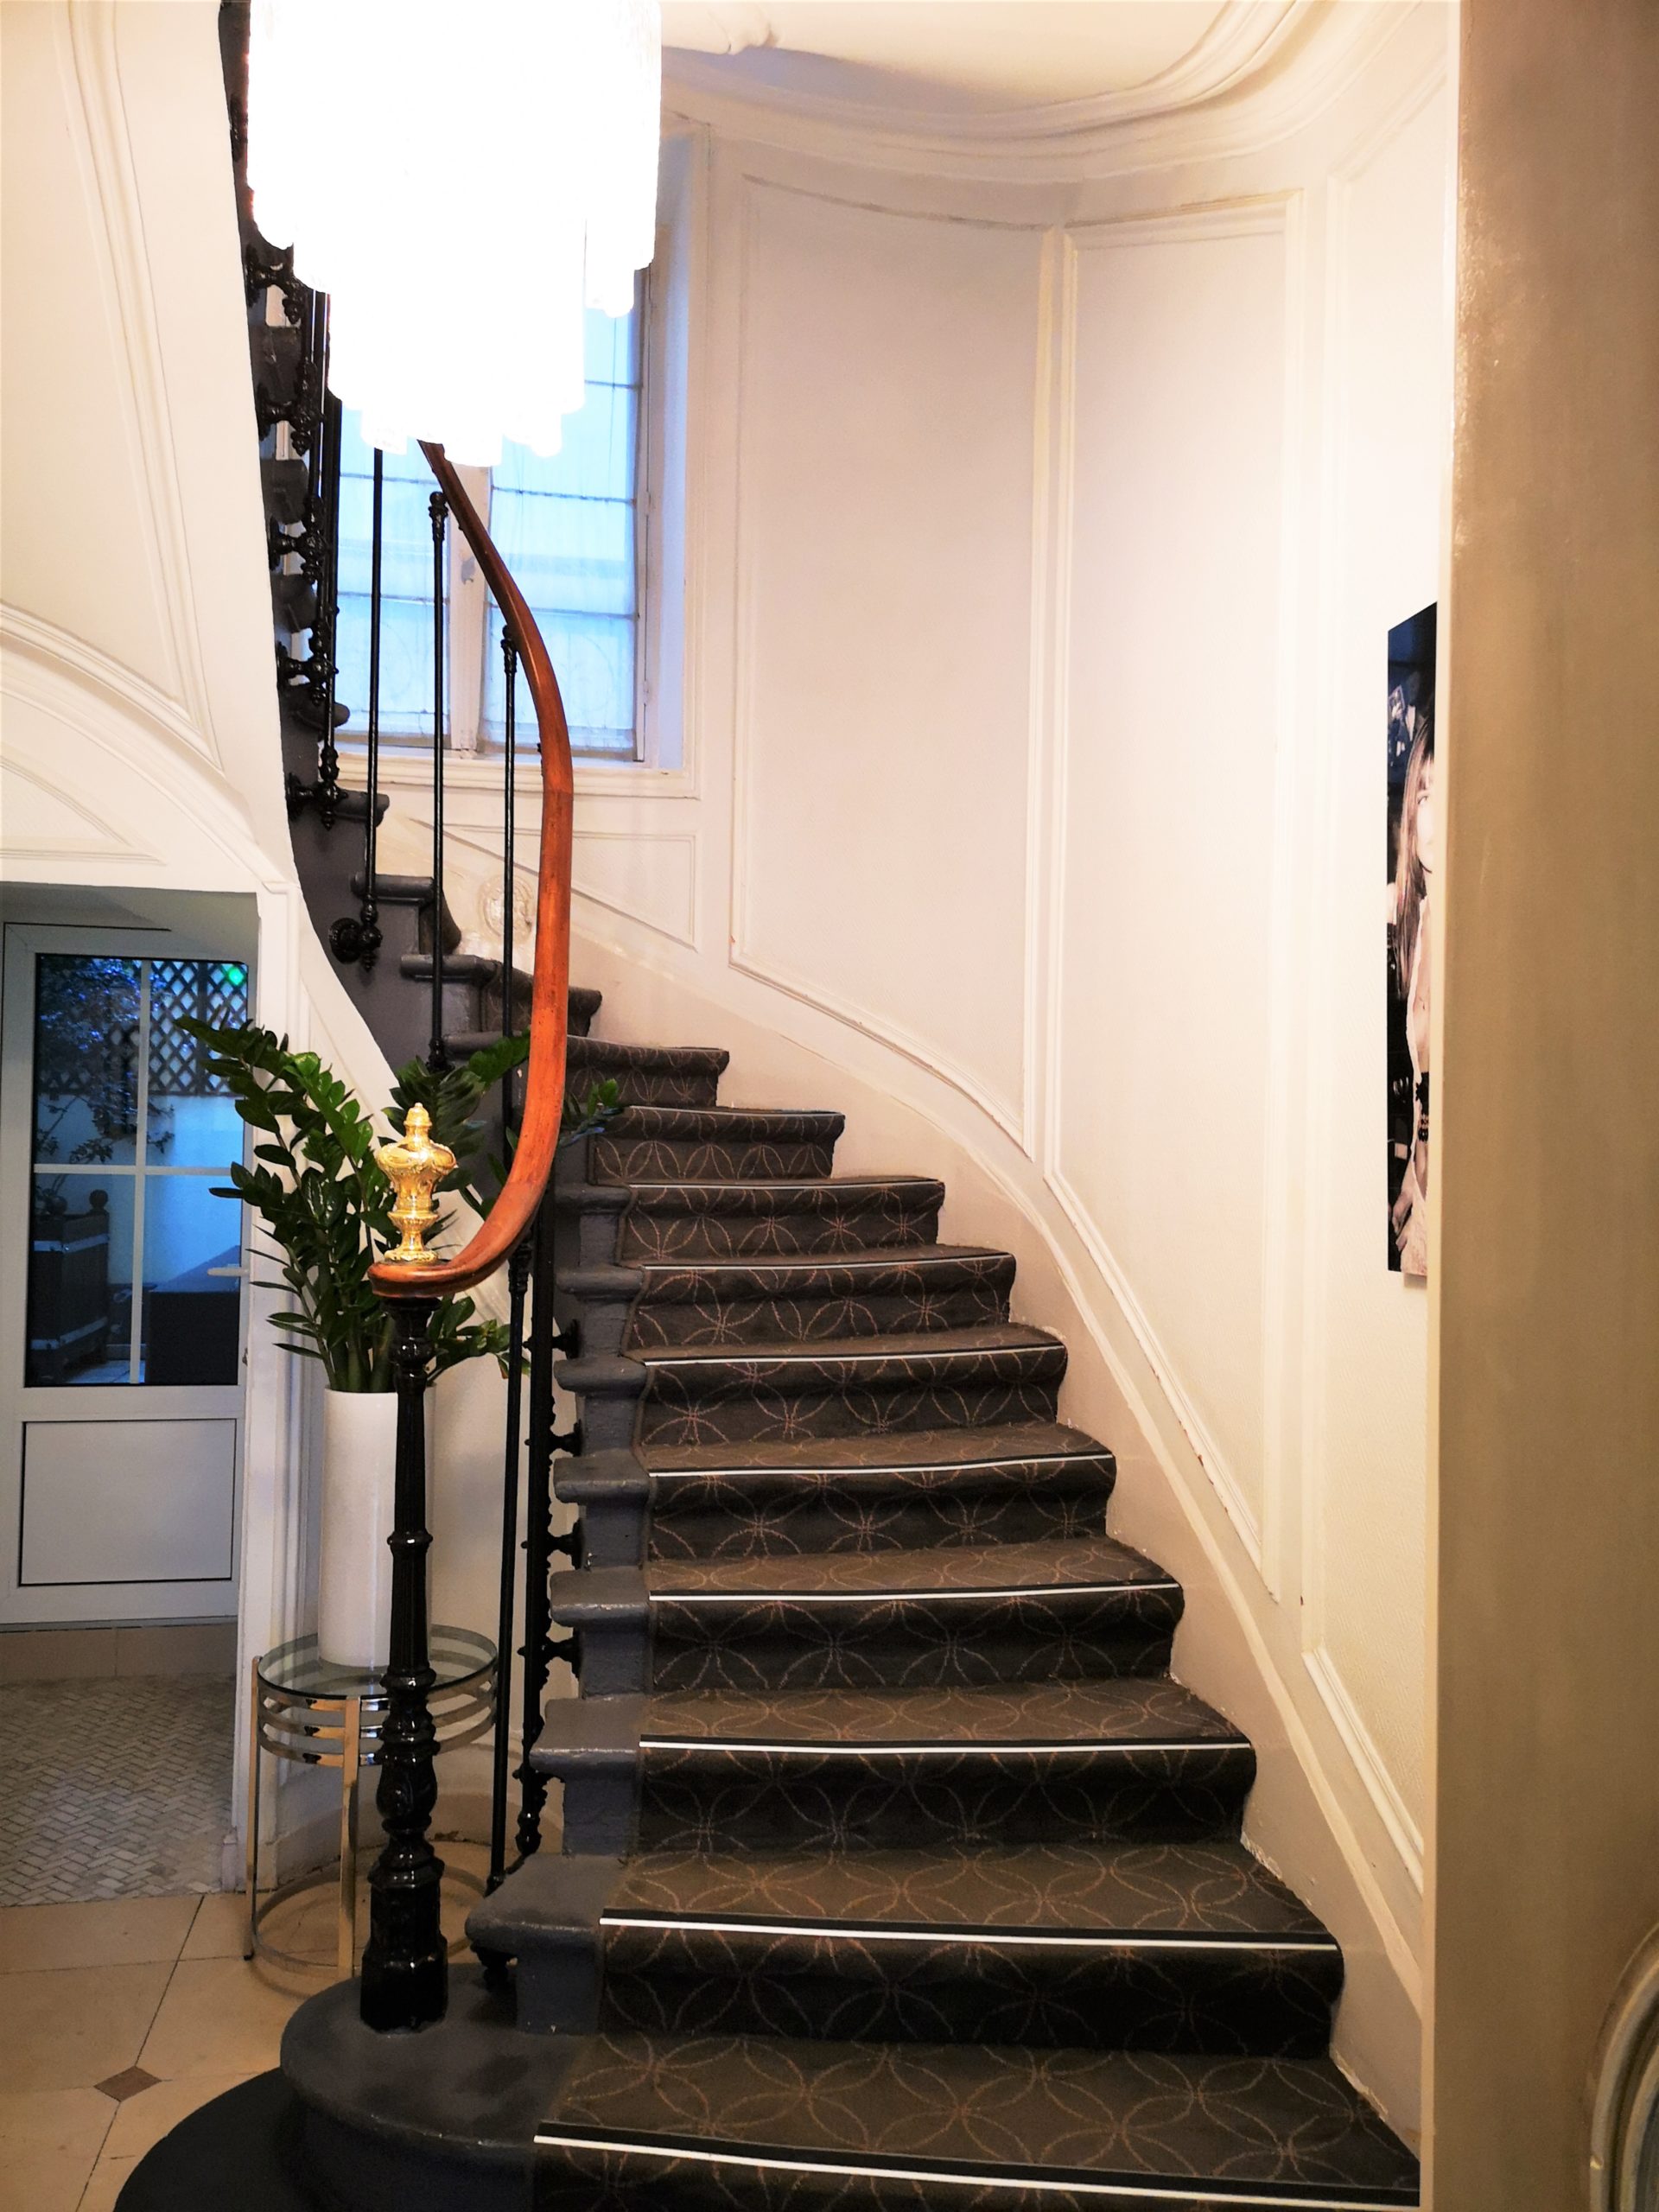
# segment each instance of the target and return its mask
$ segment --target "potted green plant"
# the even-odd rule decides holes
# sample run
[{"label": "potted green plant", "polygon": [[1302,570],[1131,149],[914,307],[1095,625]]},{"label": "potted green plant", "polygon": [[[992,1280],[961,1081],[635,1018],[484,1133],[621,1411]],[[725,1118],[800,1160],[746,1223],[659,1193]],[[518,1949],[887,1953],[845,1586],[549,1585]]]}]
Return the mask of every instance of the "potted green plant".
[{"label": "potted green plant", "polygon": [[[210,1051],[209,1071],[226,1085],[243,1121],[256,1135],[251,1164],[232,1164],[225,1195],[239,1198],[260,1218],[282,1281],[260,1286],[289,1292],[292,1308],[272,1317],[289,1351],[319,1361],[325,1374],[322,1501],[318,1632],[321,1656],[357,1669],[385,1665],[390,1614],[390,1532],[396,1424],[390,1311],[368,1282],[371,1264],[397,1237],[390,1218],[394,1192],[373,1156],[378,1135],[359,1100],[315,1052],[292,1051],[287,1039],[257,1026],[219,1027],[188,1020],[181,1025]],[[415,1060],[399,1071],[386,1118],[400,1136],[408,1109],[420,1103],[430,1116],[433,1137],[455,1154],[456,1166],[439,1185],[481,1215],[486,1207],[479,1178],[484,1133],[475,1116],[484,1096],[526,1058],[528,1037],[506,1037],[441,1073]],[[429,1327],[434,1376],[474,1357],[493,1357],[506,1370],[508,1332],[499,1320],[479,1318],[472,1298],[455,1294],[440,1301]],[[566,1100],[564,1142],[602,1126],[617,1104],[614,1084],[595,1085],[582,1103]]]}]

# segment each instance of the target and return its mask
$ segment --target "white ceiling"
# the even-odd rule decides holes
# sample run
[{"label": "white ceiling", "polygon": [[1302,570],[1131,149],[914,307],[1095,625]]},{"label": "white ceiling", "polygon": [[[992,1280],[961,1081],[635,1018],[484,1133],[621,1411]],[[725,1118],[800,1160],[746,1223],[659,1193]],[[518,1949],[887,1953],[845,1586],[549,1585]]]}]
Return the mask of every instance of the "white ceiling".
[{"label": "white ceiling", "polygon": [[748,86],[767,85],[898,108],[996,111],[1131,92],[1167,73],[1218,31],[1223,16],[1247,12],[1246,0],[664,0],[664,37],[668,45],[730,57],[723,67]]}]

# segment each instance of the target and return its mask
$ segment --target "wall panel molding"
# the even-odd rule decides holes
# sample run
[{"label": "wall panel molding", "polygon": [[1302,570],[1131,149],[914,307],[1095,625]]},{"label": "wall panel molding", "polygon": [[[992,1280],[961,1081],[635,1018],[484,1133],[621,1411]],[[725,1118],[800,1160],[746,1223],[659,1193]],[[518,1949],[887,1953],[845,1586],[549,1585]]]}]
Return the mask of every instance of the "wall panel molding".
[{"label": "wall panel molding", "polygon": [[[1025,1151],[1030,1144],[1036,1083],[1031,1067],[1033,948],[1042,890],[1027,865],[1022,908],[1024,999],[1020,1027],[1025,1047],[1019,1096],[1006,1096],[945,1048],[857,995],[815,980],[759,947],[751,893],[757,830],[753,798],[759,757],[760,709],[755,694],[757,660],[750,482],[742,436],[753,387],[752,319],[758,214],[770,194],[911,226],[923,222],[1031,238],[1037,252],[1045,252],[1043,228],[1029,222],[882,206],[835,192],[745,169],[737,179],[740,244],[737,257],[737,385],[734,414],[739,429],[735,490],[734,756],[728,965],[741,975],[779,991],[899,1052],[960,1093]],[[1046,526],[1039,515],[1050,465],[1040,365],[1034,368],[1031,501],[1033,554]],[[1039,773],[1044,715],[1034,649],[1024,741],[1027,791]],[[1053,349],[1051,325],[1057,302],[1039,280],[1035,361],[1039,365]],[[1030,622],[1035,625],[1046,588],[1033,557]]]},{"label": "wall panel molding", "polygon": [[1264,1332],[1262,1503],[1258,1512],[1135,1292],[1109,1236],[1064,1170],[1064,1062],[1067,1000],[1064,946],[1068,863],[1065,839],[1071,736],[1068,680],[1073,581],[1079,264],[1083,256],[1131,248],[1262,237],[1279,238],[1284,257],[1283,372],[1275,752],[1272,765],[1277,868],[1293,836],[1300,718],[1295,709],[1296,540],[1301,489],[1298,457],[1306,436],[1305,195],[1299,188],[1070,226],[1064,235],[1059,307],[1055,320],[1058,422],[1053,442],[1058,461],[1052,565],[1058,611],[1046,632],[1054,760],[1042,871],[1052,887],[1040,1164],[1044,1179],[1111,1289],[1247,1554],[1271,1596],[1282,1593],[1281,1542],[1287,1474],[1287,1317],[1294,1257],[1275,1202],[1294,1179],[1290,1020],[1285,1010],[1296,988],[1292,921],[1277,900],[1270,927],[1274,950],[1264,1175],[1268,1195],[1262,1276],[1268,1325]]},{"label": "wall panel molding", "polygon": [[664,89],[671,113],[710,124],[733,138],[893,173],[988,182],[1036,182],[1117,176],[1185,162],[1248,156],[1282,141],[1341,98],[1426,0],[1324,9],[1316,35],[1305,36],[1316,12],[1316,0],[1249,0],[1227,10],[1210,41],[1162,79],[1128,92],[997,114],[912,113],[797,92],[771,84],[751,88],[714,59],[670,50]]},{"label": "wall panel molding", "polygon": [[[1329,1262],[1333,1108],[1322,1051],[1342,985],[1329,943],[1310,967],[1312,1016],[1306,1074],[1306,1186],[1309,1194],[1304,1226],[1301,1460],[1305,1496],[1299,1560],[1304,1662],[1310,1679],[1415,1888],[1424,1886],[1423,1838],[1327,1638],[1330,1616],[1329,1525],[1334,1510],[1328,1379],[1335,1361]],[[1319,543],[1328,549],[1348,545],[1354,526],[1348,462],[1353,433],[1352,401],[1344,372],[1351,350],[1352,207],[1356,187],[1447,83],[1444,55],[1354,138],[1325,179]],[[1317,720],[1328,731],[1341,727],[1344,645],[1352,614],[1348,568],[1328,557],[1320,563],[1315,636]],[[1326,752],[1313,755],[1314,910],[1327,906],[1335,895],[1336,775]]]},{"label": "wall panel molding", "polygon": [[223,766],[195,618],[195,599],[162,345],[140,195],[129,133],[117,48],[117,10],[111,6],[72,0],[67,10],[67,34],[85,137],[79,155],[91,175],[91,194],[101,217],[99,239],[111,308],[129,373],[133,472],[146,494],[154,534],[144,549],[153,563],[155,586],[167,620],[168,645],[190,743],[218,766]]},{"label": "wall panel molding", "polygon": [[[700,842],[696,833],[587,828],[578,825],[573,836],[573,891],[576,897],[619,914],[633,924],[696,951],[698,942],[696,924]],[[650,900],[627,895],[613,884],[601,888],[599,879],[620,849],[642,858],[653,852],[669,862],[678,880],[666,868],[658,880],[664,894],[656,912],[648,911]],[[584,855],[594,870],[586,882],[582,880]]]}]

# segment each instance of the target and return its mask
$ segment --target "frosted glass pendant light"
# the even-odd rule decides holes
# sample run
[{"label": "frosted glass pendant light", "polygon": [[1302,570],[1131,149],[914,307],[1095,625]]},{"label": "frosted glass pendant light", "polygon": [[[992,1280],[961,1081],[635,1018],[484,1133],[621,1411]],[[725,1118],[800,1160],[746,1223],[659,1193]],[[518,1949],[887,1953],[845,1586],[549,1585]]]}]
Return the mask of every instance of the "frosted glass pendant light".
[{"label": "frosted glass pendant light", "polygon": [[459,461],[493,466],[505,437],[550,455],[559,449],[563,416],[582,404],[585,308],[626,314],[654,245],[662,39],[658,0],[253,0],[250,58],[248,168],[257,227],[274,246],[293,245],[296,276],[331,296],[329,386],[346,406],[362,410],[365,440],[397,450],[410,437],[441,442]]}]

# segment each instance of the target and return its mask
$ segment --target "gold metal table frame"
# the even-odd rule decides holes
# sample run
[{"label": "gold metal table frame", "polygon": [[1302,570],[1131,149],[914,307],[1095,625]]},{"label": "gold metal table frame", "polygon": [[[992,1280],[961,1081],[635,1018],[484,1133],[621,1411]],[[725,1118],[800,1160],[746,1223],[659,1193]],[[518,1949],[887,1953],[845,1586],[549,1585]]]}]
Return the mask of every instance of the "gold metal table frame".
[{"label": "gold metal table frame", "polygon": [[[337,1878],[327,1866],[307,1872],[259,1896],[262,1752],[299,1764],[340,1770],[341,1780],[336,1958],[341,1979],[356,1972],[357,1813],[359,1775],[381,1762],[380,1738],[389,1700],[378,1673],[334,1666],[321,1659],[315,1635],[289,1642],[253,1662],[250,1688],[245,1957],[263,1956],[291,1969],[315,1973],[324,1963],[319,1959],[283,1950],[264,1939],[261,1930],[270,1913],[289,1898]],[[430,1632],[430,1661],[436,1680],[429,1699],[440,1753],[458,1748],[491,1732],[495,1720],[496,1646],[477,1631],[435,1624]],[[483,1882],[465,1870],[453,1869],[444,1878],[481,1896]]]}]

